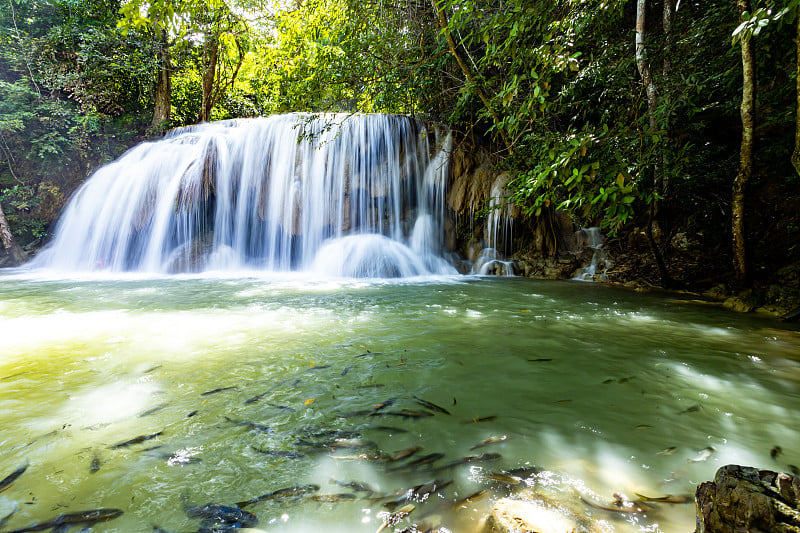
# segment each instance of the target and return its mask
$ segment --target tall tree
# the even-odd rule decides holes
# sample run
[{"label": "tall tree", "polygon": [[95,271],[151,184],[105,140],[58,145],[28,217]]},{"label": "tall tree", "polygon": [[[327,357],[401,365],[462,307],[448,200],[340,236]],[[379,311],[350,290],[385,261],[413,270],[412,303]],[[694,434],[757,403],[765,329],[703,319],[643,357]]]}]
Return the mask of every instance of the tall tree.
[{"label": "tall tree", "polygon": [[[740,146],[739,169],[732,186],[732,208],[733,266],[737,282],[741,285],[746,285],[749,280],[747,249],[745,227],[745,189],[752,175],[755,120],[755,88],[756,84],[753,35],[743,32],[738,40],[741,50],[742,74],[742,99],[740,110],[742,129],[742,134]],[[750,11],[749,0],[737,0],[736,4],[741,21],[745,23]]]},{"label": "tall tree", "polygon": [[[646,94],[648,105],[649,136],[656,135],[658,131],[657,110],[658,105],[656,86],[651,71],[646,45],[646,20],[647,4],[646,0],[637,0],[635,38],[635,60]],[[653,235],[653,227],[660,213],[661,201],[664,195],[663,160],[661,165],[653,165],[653,197],[650,201],[648,220],[646,232],[649,244],[659,271],[662,286],[669,287],[672,283],[662,252]],[[671,25],[672,14],[669,0],[665,0],[664,9],[664,24],[665,42],[669,42],[669,29]],[[663,71],[667,74],[669,69],[668,55],[665,55]]]},{"label": "tall tree", "polygon": [[[247,30],[241,17],[237,15],[225,0],[131,0],[120,9],[124,19],[119,23],[125,28],[147,29],[153,33],[158,64],[155,83],[154,109],[151,127],[159,131],[168,125],[171,111],[172,77],[176,67],[174,63],[176,53],[192,48],[199,42],[202,49],[201,70],[202,97],[200,120],[208,120],[211,109],[221,96],[222,92],[234,82],[244,56],[242,36]],[[223,68],[227,63],[228,48],[233,48],[237,57],[234,67],[223,83]],[[234,35],[233,46],[229,46],[227,36]]]}]

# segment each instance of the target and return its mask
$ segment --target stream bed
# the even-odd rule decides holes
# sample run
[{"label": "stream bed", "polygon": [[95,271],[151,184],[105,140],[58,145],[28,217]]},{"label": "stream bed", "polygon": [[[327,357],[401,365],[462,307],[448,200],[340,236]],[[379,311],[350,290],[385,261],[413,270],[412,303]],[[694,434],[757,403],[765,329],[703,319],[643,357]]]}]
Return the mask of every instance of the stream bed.
[{"label": "stream bed", "polygon": [[[775,320],[737,314],[674,295],[635,293],[597,284],[453,276],[392,281],[310,279],[300,275],[48,278],[44,275],[5,270],[0,277],[0,479],[28,465],[0,495],[0,518],[11,515],[3,530],[22,529],[63,515],[95,509],[120,509],[124,514],[94,526],[93,531],[150,532],[222,531],[235,522],[212,523],[199,509],[207,503],[241,507],[258,518],[258,530],[270,532],[376,532],[389,517],[398,521],[386,530],[439,527],[457,533],[477,533],[494,502],[503,497],[535,499],[579,517],[586,531],[690,532],[694,527],[694,503],[654,503],[641,513],[621,513],[600,508],[613,505],[615,492],[634,501],[638,496],[693,495],[697,483],[712,479],[719,466],[734,463],[783,471],[800,464],[800,334]],[[391,513],[415,506],[407,518]]]}]

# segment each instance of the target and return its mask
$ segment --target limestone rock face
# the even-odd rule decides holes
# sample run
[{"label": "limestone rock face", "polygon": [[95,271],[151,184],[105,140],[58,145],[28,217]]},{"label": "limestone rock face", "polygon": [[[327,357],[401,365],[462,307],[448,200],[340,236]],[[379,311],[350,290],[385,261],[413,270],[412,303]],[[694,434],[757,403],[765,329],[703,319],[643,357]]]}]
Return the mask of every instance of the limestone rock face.
[{"label": "limestone rock face", "polygon": [[800,479],[792,475],[736,465],[727,465],[717,471],[714,481],[701,484],[696,491],[697,513],[696,533],[738,533],[743,532],[762,533],[800,533]]}]

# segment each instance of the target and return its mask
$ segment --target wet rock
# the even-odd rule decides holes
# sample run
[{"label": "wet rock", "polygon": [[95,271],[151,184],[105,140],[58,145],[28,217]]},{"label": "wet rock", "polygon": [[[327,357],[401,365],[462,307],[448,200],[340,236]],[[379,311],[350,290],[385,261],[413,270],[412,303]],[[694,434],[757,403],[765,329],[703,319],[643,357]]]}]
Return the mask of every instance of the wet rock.
[{"label": "wet rock", "polygon": [[516,261],[516,268],[518,275],[538,279],[547,279],[552,280],[573,278],[573,273],[582,265],[582,257],[574,254],[565,254],[558,257],[544,257],[540,255],[530,255],[518,258]]},{"label": "wet rock", "polygon": [[729,309],[733,311],[746,313],[754,310],[756,306],[749,304],[737,296],[733,296],[725,300],[723,304],[725,308]]},{"label": "wet rock", "polygon": [[724,301],[723,306],[731,310],[739,312],[750,312],[762,305],[762,296],[754,290],[745,290],[736,295],[730,297]]},{"label": "wet rock", "polygon": [[779,283],[785,285],[796,288],[800,286],[800,263],[793,263],[778,270],[777,275]]},{"label": "wet rock", "polygon": [[719,284],[704,292],[703,291],[703,296],[718,299],[722,299],[726,298],[731,294],[727,287],[723,284]]},{"label": "wet rock", "polygon": [[701,484],[696,491],[697,513],[697,523],[695,533],[724,533],[755,532],[800,533],[800,478],[789,474],[735,465],[725,465],[717,471],[714,481]]},{"label": "wet rock", "polygon": [[579,531],[578,524],[560,512],[546,507],[542,503],[508,499],[501,499],[494,506],[491,513],[486,522],[485,533],[569,533]]}]

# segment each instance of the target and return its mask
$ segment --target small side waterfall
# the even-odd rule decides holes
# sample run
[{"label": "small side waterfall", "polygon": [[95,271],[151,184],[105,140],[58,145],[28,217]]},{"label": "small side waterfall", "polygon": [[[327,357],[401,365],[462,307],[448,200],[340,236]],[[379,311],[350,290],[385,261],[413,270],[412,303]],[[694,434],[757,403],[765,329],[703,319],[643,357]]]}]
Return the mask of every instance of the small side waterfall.
[{"label": "small side waterfall", "polygon": [[604,243],[604,237],[598,227],[589,227],[587,228],[582,228],[576,232],[576,238],[578,245],[582,248],[588,248],[592,250],[592,256],[589,264],[579,269],[576,273],[573,279],[584,281],[592,281],[598,279],[607,280],[606,271],[611,264],[603,247]]},{"label": "small side waterfall", "polygon": [[71,271],[107,270],[164,273],[241,269],[275,271],[303,270],[331,275],[385,277],[456,273],[444,258],[444,203],[451,137],[431,130],[418,120],[395,115],[293,114],[205,124],[174,130],[162,140],[139,145],[114,162],[98,170],[74,195],[62,216],[51,243],[30,266]]},{"label": "small side waterfall", "polygon": [[474,267],[475,272],[482,275],[514,276],[514,262],[505,260],[500,250],[510,249],[510,245],[513,235],[513,215],[515,207],[506,190],[508,179],[508,174],[501,174],[493,181],[490,193],[490,198],[493,203],[487,216],[485,232],[487,243],[487,248],[481,250]]}]

